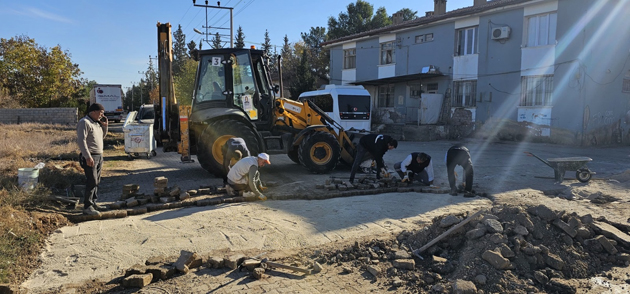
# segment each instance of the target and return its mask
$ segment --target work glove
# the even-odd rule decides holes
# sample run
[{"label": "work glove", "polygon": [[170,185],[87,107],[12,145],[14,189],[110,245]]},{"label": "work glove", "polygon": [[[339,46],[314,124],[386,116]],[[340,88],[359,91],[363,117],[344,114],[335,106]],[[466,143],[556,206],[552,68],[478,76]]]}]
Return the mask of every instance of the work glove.
[{"label": "work glove", "polygon": [[409,177],[407,174],[403,177],[402,182],[406,182],[409,181]]},{"label": "work glove", "polygon": [[381,168],[380,175],[385,178],[388,178],[389,177],[389,173],[386,168]]},{"label": "work glove", "polygon": [[258,195],[258,199],[263,201],[267,200],[267,197],[261,193]]},{"label": "work glove", "polygon": [[268,189],[267,187],[262,187],[264,186],[260,185],[258,187],[259,190],[264,192],[264,191]]}]

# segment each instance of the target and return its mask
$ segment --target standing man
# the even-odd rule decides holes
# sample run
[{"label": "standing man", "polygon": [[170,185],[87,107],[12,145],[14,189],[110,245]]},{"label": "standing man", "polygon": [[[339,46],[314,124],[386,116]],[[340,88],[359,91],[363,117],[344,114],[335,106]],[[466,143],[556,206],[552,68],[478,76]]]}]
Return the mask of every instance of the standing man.
[{"label": "standing man", "polygon": [[401,162],[395,163],[394,168],[399,175],[403,182],[409,181],[410,184],[417,176],[417,181],[426,186],[432,185],[434,178],[434,172],[431,158],[428,154],[421,152],[414,152],[408,156]]},{"label": "standing man", "polygon": [[81,166],[87,179],[84,198],[84,208],[83,213],[87,215],[100,215],[99,211],[105,211],[105,208],[96,204],[98,188],[101,178],[101,174],[103,162],[103,140],[107,133],[108,129],[108,121],[104,114],[104,107],[98,103],[94,103],[88,107],[88,114],[79,121],[77,127],[77,143],[81,152],[79,160]]},{"label": "standing man", "polygon": [[222,146],[223,162],[223,167],[224,171],[223,182],[225,186],[227,183],[227,174],[229,173],[231,160],[234,159],[238,162],[241,158],[250,156],[250,153],[243,138],[234,137],[227,140],[225,144]]},{"label": "standing man", "polygon": [[234,196],[239,191],[251,191],[261,200],[265,200],[267,199],[258,188],[263,189],[260,178],[259,168],[265,166],[265,164],[270,164],[269,155],[265,153],[261,153],[256,156],[252,156],[246,157],[238,161],[230,170],[227,176],[227,182],[226,189],[229,195]]},{"label": "standing man", "polygon": [[456,166],[459,165],[464,169],[465,183],[465,197],[474,197],[474,194],[472,193],[473,177],[473,167],[469,151],[466,147],[460,144],[458,144],[451,147],[447,152],[445,158],[449,183],[451,190],[450,195],[457,196],[456,180],[455,171],[454,171]]},{"label": "standing man", "polygon": [[387,135],[377,134],[368,134],[361,138],[357,147],[357,150],[352,167],[350,178],[350,182],[353,183],[356,172],[364,158],[367,152],[371,158],[376,161],[377,165],[376,179],[380,179],[380,174],[384,168],[383,155],[389,150],[397,148],[398,141]]}]

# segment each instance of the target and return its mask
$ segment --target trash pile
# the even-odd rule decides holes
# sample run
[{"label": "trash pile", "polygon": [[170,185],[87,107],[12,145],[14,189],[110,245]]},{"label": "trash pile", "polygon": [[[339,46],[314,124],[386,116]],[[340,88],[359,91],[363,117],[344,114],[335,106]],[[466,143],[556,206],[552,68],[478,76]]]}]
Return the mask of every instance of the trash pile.
[{"label": "trash pile", "polygon": [[602,274],[613,266],[627,267],[630,262],[630,226],[608,222],[605,218],[594,219],[591,215],[579,215],[553,211],[544,205],[530,207],[508,206],[496,206],[489,210],[467,215],[447,215],[435,218],[431,225],[415,232],[405,231],[392,240],[373,240],[365,244],[359,244],[331,252],[317,252],[311,257],[319,263],[342,267],[343,272],[363,271],[371,273],[378,282],[404,290],[437,293],[575,293],[577,284],[574,279],[587,278]]}]

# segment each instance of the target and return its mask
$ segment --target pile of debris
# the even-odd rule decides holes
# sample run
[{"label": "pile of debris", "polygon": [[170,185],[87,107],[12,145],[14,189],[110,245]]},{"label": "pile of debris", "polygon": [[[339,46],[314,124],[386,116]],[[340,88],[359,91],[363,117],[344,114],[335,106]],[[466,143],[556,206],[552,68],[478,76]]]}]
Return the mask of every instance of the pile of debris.
[{"label": "pile of debris", "polygon": [[593,277],[614,266],[628,266],[630,262],[630,226],[609,222],[604,218],[593,219],[590,215],[581,216],[551,210],[544,205],[531,207],[497,206],[488,211],[480,211],[471,215],[448,215],[435,218],[431,225],[416,232],[403,232],[394,240],[374,240],[366,244],[359,244],[331,252],[317,252],[310,257],[321,263],[342,266],[345,273],[360,270],[370,272],[379,282],[396,287],[403,287],[411,291],[446,293],[510,293],[548,292],[576,293],[576,279]]},{"label": "pile of debris", "polygon": [[162,256],[152,258],[147,260],[144,265],[138,264],[126,270],[124,276],[120,278],[120,285],[125,288],[142,288],[152,283],[162,280],[167,280],[180,275],[184,275],[195,269],[200,268],[203,266],[210,269],[224,269],[246,271],[250,272],[251,277],[255,279],[260,279],[265,278],[265,272],[277,268],[288,270],[306,275],[318,273],[322,270],[321,266],[316,262],[311,264],[310,268],[306,268],[274,262],[267,259],[258,259],[261,255],[253,257],[247,257],[241,254],[237,254],[227,255],[223,257],[214,256],[203,258],[196,253],[188,251],[182,250],[178,259],[174,262],[169,262],[168,259]]},{"label": "pile of debris", "polygon": [[344,191],[353,190],[368,190],[372,191],[376,190],[380,193],[391,192],[412,192],[412,191],[424,193],[446,194],[451,190],[435,186],[426,186],[418,184],[410,184],[407,182],[403,182],[395,176],[385,177],[378,179],[374,176],[367,175],[357,178],[355,182],[351,183],[348,178],[331,177],[325,181],[325,184],[320,184],[316,185],[316,189],[324,189],[329,191],[334,190]]}]

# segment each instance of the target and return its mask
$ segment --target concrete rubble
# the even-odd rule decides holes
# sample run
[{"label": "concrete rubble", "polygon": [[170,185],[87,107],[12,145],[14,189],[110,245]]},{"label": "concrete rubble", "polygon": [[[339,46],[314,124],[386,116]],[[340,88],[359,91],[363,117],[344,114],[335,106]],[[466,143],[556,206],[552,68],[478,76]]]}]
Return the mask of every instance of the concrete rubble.
[{"label": "concrete rubble", "polygon": [[553,210],[541,205],[528,207],[506,206],[495,206],[454,231],[418,255],[412,254],[414,248],[420,248],[471,215],[446,215],[435,218],[431,224],[415,232],[405,231],[392,240],[375,240],[327,252],[317,251],[304,257],[332,266],[339,266],[344,273],[364,271],[382,283],[388,284],[398,289],[445,293],[552,293],[575,293],[575,286],[572,280],[596,276],[611,266],[630,266],[629,225],[612,223],[603,218],[595,220],[589,215],[582,216]]}]

